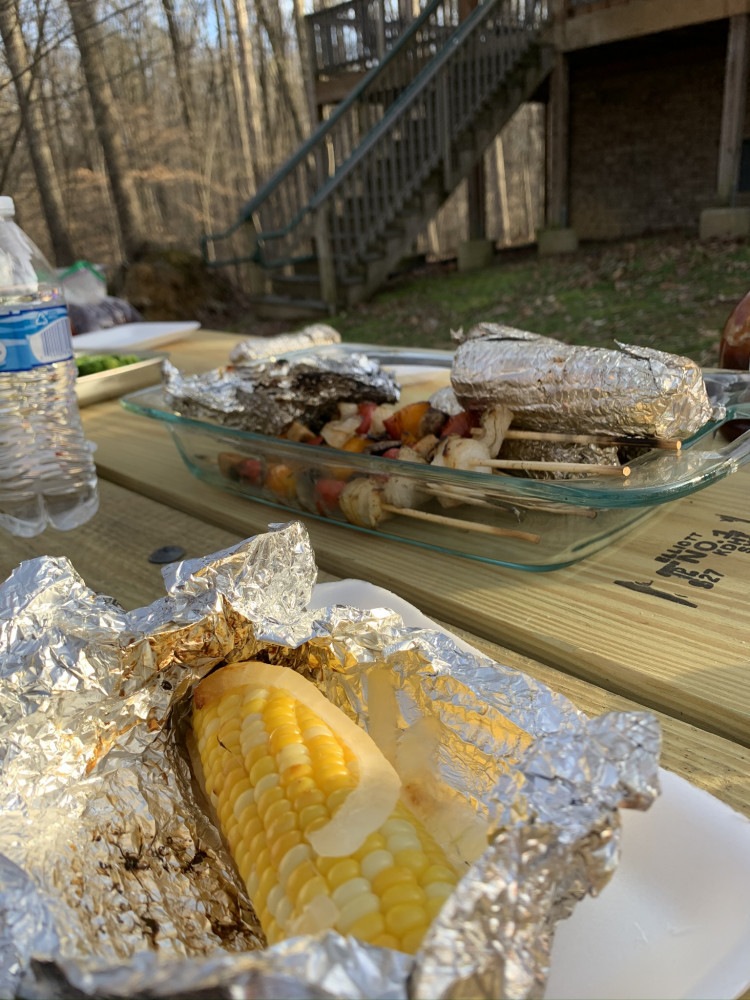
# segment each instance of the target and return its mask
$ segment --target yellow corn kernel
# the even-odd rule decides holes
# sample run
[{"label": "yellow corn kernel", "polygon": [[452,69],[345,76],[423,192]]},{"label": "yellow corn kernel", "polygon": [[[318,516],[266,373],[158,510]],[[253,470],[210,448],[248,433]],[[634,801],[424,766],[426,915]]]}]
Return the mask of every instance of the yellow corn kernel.
[{"label": "yellow corn kernel", "polygon": [[361,871],[364,877],[371,881],[374,878],[381,872],[394,866],[394,857],[388,850],[382,849],[377,849],[364,856],[360,862]]},{"label": "yellow corn kernel", "polygon": [[370,942],[385,931],[385,922],[382,913],[377,911],[373,911],[354,921],[350,926],[348,930],[349,934],[358,939],[366,942]]},{"label": "yellow corn kernel", "polygon": [[368,915],[379,912],[379,899],[369,891],[364,891],[348,901],[341,909],[336,925],[340,932],[345,934],[350,932],[353,925]]},{"label": "yellow corn kernel", "polygon": [[423,851],[415,849],[406,849],[397,852],[394,857],[397,865],[411,868],[418,877],[429,865],[428,861]]},{"label": "yellow corn kernel", "polygon": [[[357,861],[351,858],[343,859],[324,859],[320,858],[318,862],[318,867],[325,876],[332,890],[348,880],[358,877],[360,873],[360,867]],[[333,862],[330,867],[326,864],[322,867],[322,863],[328,862]]]},{"label": "yellow corn kernel", "polygon": [[314,865],[309,859],[301,863],[290,875],[286,881],[286,889],[287,893],[291,899],[295,900],[301,891],[305,883],[311,879],[319,877],[317,870]]},{"label": "yellow corn kernel", "polygon": [[424,906],[412,903],[403,903],[395,906],[388,910],[385,915],[386,928],[391,933],[400,938],[407,932],[412,930],[421,925],[427,926],[428,921]]},{"label": "yellow corn kernel", "polygon": [[328,795],[325,801],[331,815],[333,815],[336,811],[344,802],[350,793],[354,783],[343,786]]},{"label": "yellow corn kernel", "polygon": [[426,924],[417,926],[403,935],[400,942],[400,949],[409,954],[413,954],[419,950],[429,925],[429,920]]},{"label": "yellow corn kernel", "polygon": [[272,863],[277,870],[282,860],[291,849],[303,843],[303,832],[297,829],[293,829],[282,834],[272,841],[270,847]]},{"label": "yellow corn kernel", "polygon": [[316,875],[305,883],[297,894],[295,902],[297,909],[301,912],[308,903],[317,895],[329,895],[329,889],[326,881],[321,875]]},{"label": "yellow corn kernel", "polygon": [[[272,821],[268,821],[267,830],[267,836],[270,842],[274,843],[283,835],[294,831],[298,831],[299,825],[298,818],[291,809],[282,813]],[[269,815],[267,811],[266,817]]]},{"label": "yellow corn kernel", "polygon": [[416,877],[411,868],[395,865],[394,867],[384,870],[374,877],[372,881],[373,888],[377,894],[382,896],[386,890],[394,885],[401,884],[417,885]]},{"label": "yellow corn kernel", "polygon": [[355,877],[341,883],[332,893],[332,898],[338,907],[343,907],[353,899],[363,894],[370,892],[371,887],[369,881],[359,876]]},{"label": "yellow corn kernel", "polygon": [[455,878],[455,873],[452,869],[445,865],[437,864],[432,864],[420,874],[419,880],[421,885],[426,886],[432,882],[445,882]]},{"label": "yellow corn kernel", "polygon": [[386,911],[397,905],[408,903],[415,903],[423,906],[427,898],[425,891],[415,883],[404,882],[393,885],[380,895],[381,905],[384,911]]},{"label": "yellow corn kernel", "polygon": [[373,938],[370,943],[376,946],[395,950],[399,950],[400,942],[396,937],[387,933],[382,933]]}]

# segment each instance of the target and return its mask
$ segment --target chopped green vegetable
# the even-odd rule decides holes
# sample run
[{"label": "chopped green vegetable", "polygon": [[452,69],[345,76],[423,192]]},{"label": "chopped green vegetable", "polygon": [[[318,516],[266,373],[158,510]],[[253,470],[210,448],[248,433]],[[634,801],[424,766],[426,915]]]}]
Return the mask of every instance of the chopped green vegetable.
[{"label": "chopped green vegetable", "polygon": [[140,362],[144,359],[136,355],[96,354],[98,355],[83,355],[75,357],[79,376],[84,376]]}]

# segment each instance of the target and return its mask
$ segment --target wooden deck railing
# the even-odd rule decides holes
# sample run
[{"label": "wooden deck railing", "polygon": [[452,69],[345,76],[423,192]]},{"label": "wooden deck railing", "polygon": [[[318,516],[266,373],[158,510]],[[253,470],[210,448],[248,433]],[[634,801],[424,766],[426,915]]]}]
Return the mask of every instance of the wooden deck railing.
[{"label": "wooden deck railing", "polygon": [[450,163],[452,143],[471,125],[478,110],[496,94],[500,84],[525,56],[548,18],[547,0],[485,0],[457,29],[449,45],[443,46],[438,54],[330,180],[312,200],[311,206],[316,213],[327,207],[332,261],[337,280],[345,280],[353,261],[365,253],[373,235],[384,232],[396,220],[406,202],[419,191],[424,179],[440,166]]},{"label": "wooden deck railing", "polygon": [[297,155],[253,200],[247,210],[253,215],[258,236],[259,255],[266,266],[278,266],[313,253],[314,220],[309,208],[311,198],[354,152],[364,137],[387,113],[389,108],[422,67],[432,59],[444,43],[445,27],[457,19],[457,0],[431,0],[418,19],[407,28],[396,45],[368,75],[363,82],[316,132]]},{"label": "wooden deck railing", "polygon": [[345,71],[368,70],[379,61],[403,33],[409,23],[399,16],[398,9],[391,0],[346,0],[333,7],[307,15],[305,19],[310,45],[312,71],[317,76],[330,75]]}]

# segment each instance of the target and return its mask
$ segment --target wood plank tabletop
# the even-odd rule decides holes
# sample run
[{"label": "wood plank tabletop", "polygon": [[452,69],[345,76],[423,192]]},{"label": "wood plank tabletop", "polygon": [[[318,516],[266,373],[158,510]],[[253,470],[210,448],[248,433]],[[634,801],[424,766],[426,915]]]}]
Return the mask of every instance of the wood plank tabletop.
[{"label": "wood plank tabletop", "polygon": [[164,596],[165,590],[160,565],[149,561],[149,556],[166,546],[183,549],[183,558],[194,558],[221,550],[241,540],[237,534],[205,522],[104,481],[99,480],[100,508],[96,515],[84,525],[70,531],[60,531],[50,528],[34,538],[18,538],[3,534],[0,550],[0,581],[4,581],[22,561],[43,556],[67,557],[88,586],[96,592],[112,597],[126,610],[145,606]]}]

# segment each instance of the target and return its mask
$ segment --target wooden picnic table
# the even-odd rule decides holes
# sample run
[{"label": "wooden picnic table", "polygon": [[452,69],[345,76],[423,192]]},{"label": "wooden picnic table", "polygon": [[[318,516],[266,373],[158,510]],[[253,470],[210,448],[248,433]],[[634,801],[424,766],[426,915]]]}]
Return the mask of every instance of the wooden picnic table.
[{"label": "wooden picnic table", "polygon": [[[734,552],[716,564],[722,574],[711,588],[692,588],[684,579],[657,576],[659,555],[684,539],[709,539],[714,528],[728,519],[750,534],[750,469],[743,470],[706,489],[673,503],[608,548],[571,567],[543,574],[501,568],[351,531],[342,526],[301,516],[312,541],[322,580],[359,578],[389,589],[497,661],[520,669],[568,697],[586,713],[645,708],[654,712],[663,728],[663,765],[750,818],[750,601],[750,552]],[[0,581],[22,560],[42,555],[66,555],[90,587],[114,597],[127,609],[148,604],[165,594],[159,566],[149,562],[149,554],[164,545],[180,546],[188,558],[215,552],[296,515],[211,487],[195,478],[185,466],[163,425],[129,413],[114,399],[83,409],[86,434],[95,443],[101,502],[99,513],[86,525],[67,533],[50,530],[34,539],[3,537],[0,549]],[[168,348],[173,363],[187,371],[203,371],[225,362],[238,336],[200,330]]]}]

